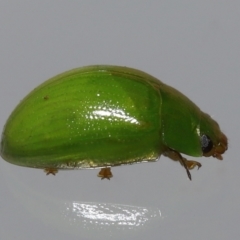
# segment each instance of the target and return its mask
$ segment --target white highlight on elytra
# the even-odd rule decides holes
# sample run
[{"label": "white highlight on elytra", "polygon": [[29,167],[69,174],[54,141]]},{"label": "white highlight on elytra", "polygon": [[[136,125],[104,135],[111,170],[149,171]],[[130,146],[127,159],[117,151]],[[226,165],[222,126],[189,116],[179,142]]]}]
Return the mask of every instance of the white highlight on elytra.
[{"label": "white highlight on elytra", "polygon": [[110,108],[106,109],[98,110],[93,111],[93,113],[95,117],[98,116],[100,118],[109,117],[116,118],[116,120],[122,119],[123,121],[128,122],[135,124],[139,124],[139,121],[137,119],[132,117],[127,114],[122,110],[120,109],[115,109]]}]

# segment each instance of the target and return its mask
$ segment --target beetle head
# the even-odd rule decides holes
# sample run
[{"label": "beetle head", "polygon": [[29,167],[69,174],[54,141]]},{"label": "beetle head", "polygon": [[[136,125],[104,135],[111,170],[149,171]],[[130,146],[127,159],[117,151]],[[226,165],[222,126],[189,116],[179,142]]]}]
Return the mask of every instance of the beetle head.
[{"label": "beetle head", "polygon": [[200,127],[201,145],[203,153],[203,156],[207,157],[211,156],[221,160],[223,159],[222,155],[228,148],[228,141],[226,136],[221,131],[219,126],[217,122],[212,119],[208,114],[203,113],[201,121]]},{"label": "beetle head", "polygon": [[[203,156],[207,157],[212,156],[220,160],[224,159],[223,158],[222,155],[228,148],[227,138],[222,132],[218,142],[214,143],[209,143],[210,146],[211,144],[211,149],[210,147],[209,151],[205,151],[205,149],[206,148],[202,147],[203,151]],[[202,136],[203,139],[203,136],[207,136],[205,135]],[[212,142],[211,139],[210,141]]]}]

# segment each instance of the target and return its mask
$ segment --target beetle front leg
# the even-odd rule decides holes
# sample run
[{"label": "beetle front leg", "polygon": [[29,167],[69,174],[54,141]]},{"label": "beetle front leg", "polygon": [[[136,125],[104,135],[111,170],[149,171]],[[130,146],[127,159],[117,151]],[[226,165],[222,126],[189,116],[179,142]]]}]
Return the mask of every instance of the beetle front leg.
[{"label": "beetle front leg", "polygon": [[190,170],[196,167],[197,165],[198,169],[202,166],[201,163],[200,163],[196,161],[190,160],[185,159],[187,158],[183,158],[183,159],[185,162],[189,170],[190,168]]},{"label": "beetle front leg", "polygon": [[179,161],[180,162],[182,166],[184,166],[185,169],[190,180],[191,180],[191,175],[189,171],[190,168],[190,170],[192,169],[196,166],[198,166],[198,170],[201,166],[201,163],[200,163],[196,161],[190,160],[185,159],[187,158],[182,157],[182,155],[178,152],[172,149],[168,148],[167,151],[164,152],[163,155],[170,158],[171,159],[175,161]]}]

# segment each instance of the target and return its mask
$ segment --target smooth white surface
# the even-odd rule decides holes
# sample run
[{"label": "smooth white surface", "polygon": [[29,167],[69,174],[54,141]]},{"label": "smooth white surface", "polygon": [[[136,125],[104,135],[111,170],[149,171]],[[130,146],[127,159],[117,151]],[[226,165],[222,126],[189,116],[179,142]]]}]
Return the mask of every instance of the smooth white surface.
[{"label": "smooth white surface", "polygon": [[191,170],[193,181],[189,181],[184,169],[180,165],[163,157],[156,163],[141,164],[112,168],[114,176],[110,181],[97,179],[97,170],[63,171],[55,176],[46,177],[41,170],[23,168],[9,164],[1,159],[0,166],[0,239],[32,239],[36,240],[65,239],[184,239],[209,239],[213,240],[232,239],[239,239],[240,206],[239,202],[240,194],[239,126],[240,120],[239,102],[240,72],[240,1],[232,1],[143,1],[139,0],[131,1],[93,1],[89,0],[77,1],[11,1],[1,0],[0,7],[0,124],[1,130],[10,113],[21,99],[31,90],[45,80],[59,73],[76,67],[93,64],[108,64],[129,66],[148,72],[181,91],[217,120],[223,131],[229,137],[229,148],[222,162],[212,158],[203,158],[197,159],[204,165],[200,170]]}]

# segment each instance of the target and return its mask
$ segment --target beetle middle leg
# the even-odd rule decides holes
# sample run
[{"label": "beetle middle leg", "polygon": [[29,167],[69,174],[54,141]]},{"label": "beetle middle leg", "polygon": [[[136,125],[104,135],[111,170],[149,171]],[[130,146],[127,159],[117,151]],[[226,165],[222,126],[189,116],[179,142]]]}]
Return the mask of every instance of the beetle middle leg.
[{"label": "beetle middle leg", "polygon": [[173,160],[175,161],[179,161],[181,164],[185,169],[190,180],[191,180],[191,174],[189,170],[193,169],[196,166],[198,166],[198,170],[201,166],[201,163],[200,163],[196,161],[190,160],[185,159],[187,158],[182,157],[182,155],[178,152],[172,149],[168,148],[163,154],[164,156],[168,157]]}]

